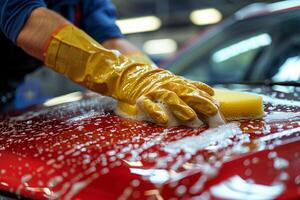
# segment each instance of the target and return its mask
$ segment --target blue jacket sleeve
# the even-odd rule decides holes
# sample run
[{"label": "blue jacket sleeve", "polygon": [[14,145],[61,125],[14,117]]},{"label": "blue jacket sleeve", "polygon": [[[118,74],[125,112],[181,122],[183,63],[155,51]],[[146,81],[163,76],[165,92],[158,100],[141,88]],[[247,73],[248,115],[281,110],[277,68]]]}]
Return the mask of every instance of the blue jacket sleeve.
[{"label": "blue jacket sleeve", "polygon": [[96,40],[99,42],[102,42],[110,38],[119,38],[123,37],[121,32],[115,22],[116,18],[116,11],[114,5],[109,1],[111,0],[85,0],[81,2],[83,2],[82,9],[83,14],[81,24],[83,29]]},{"label": "blue jacket sleeve", "polygon": [[25,23],[27,19],[33,10],[38,7],[44,7],[46,6],[44,1],[42,0],[0,0],[0,29],[4,34],[5,36],[15,43],[18,35]]}]

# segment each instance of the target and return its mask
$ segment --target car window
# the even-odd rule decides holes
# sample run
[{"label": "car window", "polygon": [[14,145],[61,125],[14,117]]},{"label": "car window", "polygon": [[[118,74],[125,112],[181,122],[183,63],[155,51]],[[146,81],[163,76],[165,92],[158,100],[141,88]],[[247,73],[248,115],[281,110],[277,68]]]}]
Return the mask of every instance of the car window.
[{"label": "car window", "polygon": [[[182,75],[194,80],[210,83],[214,83],[248,81],[257,81],[274,78],[278,81],[285,81],[289,79],[297,79],[294,77],[288,77],[283,75],[283,71],[289,71],[294,70],[291,66],[291,62],[298,64],[299,60],[296,59],[294,54],[287,54],[280,51],[286,45],[288,40],[295,34],[300,33],[299,22],[300,24],[300,15],[299,11],[289,11],[291,12],[281,13],[274,15],[261,16],[240,21],[234,21],[218,26],[210,31],[187,49],[168,65],[168,69],[177,74]],[[274,63],[274,59],[281,57],[280,62]]]},{"label": "car window", "polygon": [[289,47],[288,51],[287,52],[283,52],[279,57],[277,65],[274,65],[273,70],[271,68],[270,72],[275,71],[272,76],[272,80],[277,82],[294,81],[299,82],[300,80],[300,46],[294,47],[296,46],[292,47]]},{"label": "car window", "polygon": [[257,34],[248,35],[234,40],[226,43],[216,50],[211,53],[210,59],[210,63],[212,70],[213,75],[223,80],[220,81],[238,81],[243,79],[248,71],[248,69],[255,61],[265,47],[270,45],[272,41],[271,36],[266,33],[255,33]]},{"label": "car window", "polygon": [[183,75],[191,79],[205,81],[209,82],[213,80],[217,82],[232,81],[239,81],[244,79],[245,75],[248,71],[248,69],[254,61],[261,53],[265,47],[271,45],[272,39],[270,35],[266,33],[253,33],[251,34],[246,34],[242,36],[235,38],[231,38],[225,42],[221,43],[219,46],[212,48],[207,56],[199,56],[199,58],[194,60],[183,72]]},{"label": "car window", "polygon": [[289,57],[280,67],[278,73],[273,76],[273,80],[282,82],[285,81],[299,81],[300,79],[300,56],[296,56],[294,57]]},{"label": "car window", "polygon": [[208,68],[205,66],[208,66],[208,64],[202,60],[197,60],[200,62],[192,63],[194,64],[188,66],[184,71],[180,74],[187,78],[198,81],[201,81],[199,80],[206,82],[210,81],[210,76]]}]

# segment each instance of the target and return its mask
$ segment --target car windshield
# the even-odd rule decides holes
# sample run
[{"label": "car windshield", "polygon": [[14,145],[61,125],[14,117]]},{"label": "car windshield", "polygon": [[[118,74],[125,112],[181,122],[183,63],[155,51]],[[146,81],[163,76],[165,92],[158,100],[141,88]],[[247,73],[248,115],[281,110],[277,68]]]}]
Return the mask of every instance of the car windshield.
[{"label": "car windshield", "polygon": [[257,81],[267,80],[277,82],[284,82],[289,81],[300,82],[300,30],[299,26],[300,22],[300,11],[292,11],[294,12],[281,13],[274,16],[270,15],[257,17],[239,21],[231,19],[208,33],[195,44],[186,50],[168,65],[169,69],[175,73],[179,74],[191,79],[211,83],[223,83],[234,82]]}]

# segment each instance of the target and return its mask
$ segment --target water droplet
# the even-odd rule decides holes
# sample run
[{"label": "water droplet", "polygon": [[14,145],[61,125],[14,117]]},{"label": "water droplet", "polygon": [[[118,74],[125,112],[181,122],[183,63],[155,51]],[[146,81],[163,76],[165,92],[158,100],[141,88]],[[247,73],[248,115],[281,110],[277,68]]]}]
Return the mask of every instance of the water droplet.
[{"label": "water droplet", "polygon": [[182,196],[184,193],[185,195],[185,193],[187,190],[186,186],[182,185],[181,185],[177,187],[176,191],[177,195]]},{"label": "water droplet", "polygon": [[289,162],[286,160],[282,158],[275,158],[274,161],[274,168],[280,170],[278,169],[283,169],[289,166]]}]

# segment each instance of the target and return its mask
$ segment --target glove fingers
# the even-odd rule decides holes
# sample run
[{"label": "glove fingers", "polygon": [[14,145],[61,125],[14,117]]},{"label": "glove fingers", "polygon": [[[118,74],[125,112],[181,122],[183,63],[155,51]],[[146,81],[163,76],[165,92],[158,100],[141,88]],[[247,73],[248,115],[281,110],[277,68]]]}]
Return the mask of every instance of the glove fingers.
[{"label": "glove fingers", "polygon": [[189,107],[186,103],[179,98],[176,93],[168,90],[167,90],[162,89],[151,93],[149,93],[150,98],[166,103],[166,104],[172,113],[175,117],[182,121],[190,121],[196,118],[197,116],[193,109]]},{"label": "glove fingers", "polygon": [[[197,112],[195,113],[201,113],[207,116],[211,116],[216,114],[218,110],[218,108],[215,104],[213,99],[209,94],[204,91],[199,89],[192,84],[197,82],[191,82],[181,79],[177,79],[162,86],[167,90],[171,90],[176,93],[178,97],[182,99],[186,104]],[[200,88],[201,83],[197,84]],[[202,85],[205,87],[205,84]]]},{"label": "glove fingers", "polygon": [[211,116],[215,115],[218,111],[218,107],[209,99],[200,95],[194,94],[184,94],[179,97],[185,102],[198,113],[201,113],[207,116]]},{"label": "glove fingers", "polygon": [[[163,84],[163,88],[165,88],[174,92],[179,96],[183,94],[197,93],[198,94],[212,101],[214,101],[213,100],[210,94],[205,91],[200,89],[193,84],[194,83],[198,84],[196,83],[198,82],[190,82],[185,80],[179,79],[177,80],[175,80],[164,85]],[[200,87],[201,84],[200,82],[198,86]],[[214,92],[212,89],[212,93]],[[209,92],[211,92],[210,90]]]},{"label": "glove fingers", "polygon": [[178,79],[173,81],[175,83],[179,83],[181,85],[195,87],[201,91],[207,93],[207,95],[212,96],[214,95],[214,91],[211,87],[206,84],[202,82],[193,81],[189,80],[187,80],[183,77],[182,79]]},{"label": "glove fingers", "polygon": [[211,87],[204,83],[200,82],[192,81],[192,84],[200,90],[205,92],[211,96],[215,95],[214,94],[214,91]]},{"label": "glove fingers", "polygon": [[161,124],[167,124],[168,122],[168,117],[167,115],[159,105],[155,103],[151,100],[149,98],[145,97],[143,101],[143,107],[148,114],[156,123]]}]

